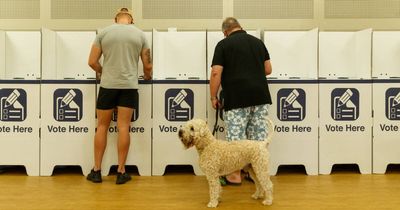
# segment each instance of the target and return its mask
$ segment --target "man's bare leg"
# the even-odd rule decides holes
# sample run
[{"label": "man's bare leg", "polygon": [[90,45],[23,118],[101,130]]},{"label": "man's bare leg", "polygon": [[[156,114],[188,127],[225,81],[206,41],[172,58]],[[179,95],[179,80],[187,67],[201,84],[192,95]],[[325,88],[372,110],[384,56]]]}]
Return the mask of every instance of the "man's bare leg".
[{"label": "man's bare leg", "polygon": [[94,170],[97,171],[101,169],[101,166],[103,157],[107,143],[107,135],[109,126],[111,121],[113,109],[107,110],[103,110],[97,109],[97,120],[98,118],[97,129],[95,134],[94,143],[94,160],[95,158]]},{"label": "man's bare leg", "polygon": [[118,172],[123,173],[125,173],[125,165],[129,149],[130,143],[130,137],[129,130],[131,119],[134,109],[126,107],[118,107],[118,118],[117,122],[118,132]]}]

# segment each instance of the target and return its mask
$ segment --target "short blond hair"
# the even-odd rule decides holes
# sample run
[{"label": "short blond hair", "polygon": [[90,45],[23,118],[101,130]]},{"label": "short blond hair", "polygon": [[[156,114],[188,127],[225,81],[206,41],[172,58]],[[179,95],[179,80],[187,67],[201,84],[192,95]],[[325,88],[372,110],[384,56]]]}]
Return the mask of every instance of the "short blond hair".
[{"label": "short blond hair", "polygon": [[116,13],[115,15],[115,19],[116,21],[118,17],[122,15],[126,15],[130,16],[130,17],[132,20],[133,22],[133,15],[131,10],[125,7],[121,7],[123,8],[119,8]]}]

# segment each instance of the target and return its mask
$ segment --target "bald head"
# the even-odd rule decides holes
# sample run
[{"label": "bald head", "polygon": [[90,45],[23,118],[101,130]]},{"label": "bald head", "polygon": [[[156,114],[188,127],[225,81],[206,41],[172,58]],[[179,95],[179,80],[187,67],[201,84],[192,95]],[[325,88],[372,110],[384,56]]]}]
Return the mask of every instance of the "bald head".
[{"label": "bald head", "polygon": [[223,21],[222,26],[222,30],[224,33],[228,33],[228,34],[234,30],[234,29],[238,29],[240,30],[241,28],[240,23],[237,21],[238,20],[232,17],[228,17]]}]

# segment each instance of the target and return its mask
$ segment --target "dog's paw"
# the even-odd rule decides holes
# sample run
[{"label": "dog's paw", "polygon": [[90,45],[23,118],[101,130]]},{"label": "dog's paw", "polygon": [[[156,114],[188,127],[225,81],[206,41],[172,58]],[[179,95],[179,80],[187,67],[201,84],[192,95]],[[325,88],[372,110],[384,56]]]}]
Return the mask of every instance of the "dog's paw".
[{"label": "dog's paw", "polygon": [[265,205],[272,205],[272,199],[267,199],[263,201],[262,204]]},{"label": "dog's paw", "polygon": [[256,200],[260,198],[258,194],[259,193],[256,193],[251,196],[251,197]]},{"label": "dog's paw", "polygon": [[210,201],[207,206],[207,207],[212,208],[216,208],[218,205],[218,201]]},{"label": "dog's paw", "polygon": [[263,198],[263,194],[259,192],[255,192],[251,197],[256,200],[262,198]]}]

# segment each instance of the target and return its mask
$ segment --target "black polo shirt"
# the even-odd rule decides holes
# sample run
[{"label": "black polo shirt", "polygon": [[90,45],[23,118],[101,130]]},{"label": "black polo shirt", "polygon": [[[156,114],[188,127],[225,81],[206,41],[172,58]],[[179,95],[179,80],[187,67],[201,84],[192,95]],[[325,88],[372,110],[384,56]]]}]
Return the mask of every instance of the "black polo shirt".
[{"label": "black polo shirt", "polygon": [[264,62],[271,59],[264,44],[260,39],[248,34],[244,30],[240,30],[231,33],[230,35],[218,43],[215,49],[212,65],[219,65],[223,66],[221,85],[224,92],[224,106],[225,110],[240,108],[265,104],[271,104],[271,99],[266,77],[265,73]]}]

